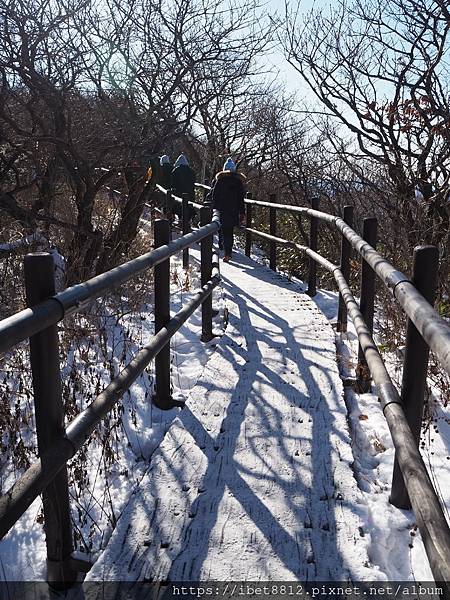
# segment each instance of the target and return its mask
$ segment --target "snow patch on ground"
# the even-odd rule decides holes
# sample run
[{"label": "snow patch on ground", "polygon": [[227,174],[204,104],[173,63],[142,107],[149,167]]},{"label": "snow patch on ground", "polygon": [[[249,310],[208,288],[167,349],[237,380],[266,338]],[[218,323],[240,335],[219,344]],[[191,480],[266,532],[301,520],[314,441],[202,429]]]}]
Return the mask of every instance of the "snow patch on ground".
[{"label": "snow patch on ground", "polygon": [[[154,374],[151,366],[125,396],[120,410],[113,414],[108,426],[114,429],[114,465],[108,457],[111,449],[101,443],[101,436],[90,444],[84,460],[85,472],[78,473],[78,477],[89,479],[88,491],[80,491],[76,478],[71,487],[72,503],[75,521],[80,522],[78,547],[89,546],[94,560],[105,546],[131,495],[148,469],[149,461],[179,409],[163,412],[154,407],[150,400],[153,390]],[[370,536],[369,554],[372,563],[391,580],[412,580],[431,581],[432,576],[412,511],[397,510],[388,502],[394,457],[391,438],[376,395],[372,393],[358,395],[348,388],[346,398],[355,461],[354,470],[367,509],[363,528]],[[42,580],[45,576],[45,543],[41,519],[41,502],[38,498],[0,544],[0,577],[5,580]],[[434,403],[432,418],[422,433],[421,451],[433,482],[449,516],[450,498],[450,412],[442,403]],[[173,339],[173,392],[175,397],[183,398],[189,395],[215,345],[215,340],[206,346],[198,341],[201,325],[200,310],[191,319]],[[107,350],[114,355],[114,371],[153,335],[152,297],[139,313],[122,317],[118,323],[115,315],[104,306],[103,314],[108,331]],[[109,373],[95,365],[94,358],[104,355],[94,335],[92,344],[84,341],[62,363],[63,379],[72,377],[72,368],[82,366],[75,358],[76,353],[84,352],[93,365],[85,378],[80,378],[81,391],[87,404],[110,380]],[[172,262],[172,311],[176,312],[198,286],[197,263],[199,254],[194,252],[193,268],[185,275],[178,258]],[[355,330],[349,321],[348,333],[337,335],[342,374],[348,376],[354,374],[357,343]],[[17,385],[17,364],[13,362],[1,366],[0,380],[9,377],[2,390],[19,401],[22,407],[31,403]],[[313,300],[331,322],[336,321],[338,293],[321,289]],[[1,461],[1,488],[4,493],[21,473]],[[26,444],[34,444],[32,416],[27,410],[29,433],[23,437]],[[223,301],[220,291],[216,291],[214,304],[223,310]],[[387,363],[394,373],[398,361],[388,358]],[[220,327],[220,315],[216,320],[216,327]],[[106,483],[105,470],[110,471]]]},{"label": "snow patch on ground", "polygon": [[[365,528],[371,535],[369,554],[372,562],[386,574],[389,580],[418,581],[434,581],[413,511],[396,509],[389,501],[395,452],[389,430],[376,393],[356,394],[351,387],[346,389],[346,399],[350,428],[353,441],[352,445],[355,458],[354,471],[368,508],[368,518]],[[448,409],[436,404],[433,417],[429,425],[422,430],[421,451],[429,473],[448,516],[450,504],[450,415]],[[358,350],[358,343],[355,329],[349,318],[347,333],[336,335],[342,377],[354,377]],[[313,299],[331,322],[337,322],[338,292],[320,290]],[[398,359],[388,355],[385,359],[394,381],[398,378]]]},{"label": "snow patch on ground", "polygon": [[[136,382],[72,461],[69,485],[77,549],[85,551],[93,561],[106,545],[125,506],[147,470],[152,455],[180,410],[161,411],[152,404],[151,399],[154,389],[154,371],[152,363]],[[79,316],[70,326],[87,329],[61,360],[61,370],[66,408],[71,414],[69,420],[80,410],[84,409],[132,357],[154,334],[153,294],[137,313],[119,314],[106,299],[97,302],[88,310],[98,316],[104,336],[92,329],[92,322]],[[38,581],[45,579],[46,551],[42,520],[42,503],[39,497],[0,543],[0,580]],[[172,340],[172,374],[173,396],[178,399],[186,398],[202,371],[217,342],[200,343],[201,312],[199,308]],[[22,388],[32,389],[30,375],[25,375],[24,384],[17,385],[16,371],[23,371],[28,362],[27,347],[23,345],[0,365],[0,380],[5,379],[1,390],[13,407],[16,402],[25,415],[23,439],[27,448],[35,448],[34,421],[31,394]],[[173,315],[192,297],[199,287],[199,251],[194,249],[191,253],[191,264],[187,272],[182,268],[181,256],[171,259],[171,311]],[[1,492],[5,493],[24,471],[12,467],[11,462],[2,460],[0,472]],[[215,289],[212,302],[219,312],[215,319],[215,329],[220,333],[223,329],[223,310],[221,292]]]},{"label": "snow patch on ground", "polygon": [[370,535],[361,535],[366,510],[350,468],[353,461],[342,384],[336,362],[333,330],[311,300],[294,284],[236,252],[231,262],[221,267],[229,314],[229,326],[188,400],[153,457],[151,468],[127,507],[107,547],[87,577],[91,580],[168,580],[172,581],[237,580],[336,580],[385,579],[384,574],[371,565],[366,551]]}]

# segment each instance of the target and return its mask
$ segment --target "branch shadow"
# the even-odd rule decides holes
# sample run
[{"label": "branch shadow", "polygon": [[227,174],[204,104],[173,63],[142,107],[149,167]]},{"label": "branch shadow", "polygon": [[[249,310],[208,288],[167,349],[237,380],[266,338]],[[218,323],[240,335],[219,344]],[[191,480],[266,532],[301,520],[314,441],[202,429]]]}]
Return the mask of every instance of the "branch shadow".
[{"label": "branch shadow", "polygon": [[[343,401],[336,390],[332,392],[330,405],[323,401],[323,384],[333,391],[335,382],[322,366],[324,358],[334,360],[335,349],[318,344],[313,331],[301,324],[300,330],[250,294],[237,287],[222,274],[224,288],[233,296],[239,309],[239,315],[230,314],[230,324],[242,332],[244,340],[242,347],[231,345],[231,337],[225,333],[220,349],[237,380],[226,406],[223,418],[215,436],[202,422],[199,415],[213,410],[213,392],[225,387],[219,381],[199,382],[192,410],[190,401],[177,417],[184,431],[188,432],[202,456],[205,467],[201,488],[190,504],[191,520],[187,520],[182,540],[174,555],[166,559],[168,581],[203,581],[214,578],[221,557],[220,548],[238,528],[240,534],[250,536],[244,539],[244,548],[258,553],[257,570],[245,571],[245,556],[235,556],[228,566],[227,578],[238,580],[263,580],[280,579],[280,571],[285,578],[306,581],[352,581],[352,566],[345,563],[337,541],[335,512],[344,505],[357,515],[362,509],[337,496],[332,465],[332,435],[348,444],[348,435],[336,427],[334,412],[340,409]],[[258,274],[243,260],[239,267],[267,283],[277,280],[273,289],[294,291],[293,284],[258,265]],[[139,548],[134,567],[139,579],[159,579],[149,555]],[[153,518],[161,491],[156,472],[147,491],[149,501],[142,506],[142,512]],[[176,469],[171,454],[161,458],[173,478],[180,482],[187,476],[183,469]],[[224,504],[235,511],[234,532],[226,519],[220,521],[219,516]],[[279,393],[288,403],[283,410],[271,401],[271,391]],[[149,535],[158,538],[162,521],[161,515],[157,524],[147,526]],[[274,452],[280,453],[278,463],[271,461]],[[262,485],[266,493],[259,497],[256,492]],[[250,454],[253,458],[253,465],[243,460]],[[282,519],[284,513],[292,515],[286,523]],[[126,537],[123,543],[130,545],[129,554],[134,552]],[[236,505],[241,509],[236,522]],[[279,503],[283,514],[274,509]],[[287,469],[278,468],[281,462]]]}]

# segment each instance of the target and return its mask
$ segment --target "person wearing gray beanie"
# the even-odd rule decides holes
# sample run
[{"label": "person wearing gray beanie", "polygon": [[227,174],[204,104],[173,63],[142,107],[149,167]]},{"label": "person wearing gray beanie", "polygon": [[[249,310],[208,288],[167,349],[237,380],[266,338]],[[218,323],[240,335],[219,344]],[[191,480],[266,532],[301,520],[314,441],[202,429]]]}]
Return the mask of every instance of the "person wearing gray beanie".
[{"label": "person wearing gray beanie", "polygon": [[[176,196],[181,198],[183,194],[187,194],[190,202],[193,202],[195,198],[195,176],[194,172],[191,168],[187,159],[184,154],[180,154],[180,155],[175,162],[173,171],[172,172],[172,187]],[[180,219],[182,210],[180,205],[176,203],[174,206],[174,212]],[[188,220],[191,221],[195,214],[195,209],[189,204]]]},{"label": "person wearing gray beanie", "polygon": [[224,254],[223,261],[228,263],[231,259],[234,240],[234,227],[245,222],[245,205],[244,201],[245,193],[245,176],[237,172],[236,164],[229,156],[224,165],[223,170],[216,175],[211,193],[212,205],[213,209],[218,210],[221,226],[219,233],[219,243],[222,248],[223,245]]},{"label": "person wearing gray beanie", "polygon": [[172,178],[173,164],[172,164],[169,156],[166,154],[160,158],[160,165],[158,181],[157,181],[163,188],[167,189],[171,189],[172,185]]}]

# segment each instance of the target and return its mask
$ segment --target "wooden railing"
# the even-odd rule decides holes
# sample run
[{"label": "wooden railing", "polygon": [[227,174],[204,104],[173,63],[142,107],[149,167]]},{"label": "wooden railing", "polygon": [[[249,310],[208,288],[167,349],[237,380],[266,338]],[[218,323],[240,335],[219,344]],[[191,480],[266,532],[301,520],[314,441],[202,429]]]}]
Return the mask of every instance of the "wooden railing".
[{"label": "wooden railing", "polygon": [[[91,564],[72,556],[73,550],[67,470],[67,461],[74,456],[151,361],[155,359],[156,392],[153,401],[160,409],[169,409],[180,404],[173,400],[170,390],[170,339],[197,308],[202,307],[202,341],[212,339],[212,292],[220,280],[217,257],[212,256],[212,238],[220,226],[216,217],[211,219],[211,210],[207,207],[200,207],[200,228],[170,242],[170,222],[163,219],[155,221],[155,249],[96,277],[55,294],[53,256],[44,253],[30,254],[25,257],[25,282],[28,308],[0,322],[0,353],[8,352],[17,344],[29,338],[38,446],[38,458],[0,499],[0,538],[4,536],[39,495],[43,495],[44,521],[47,549],[47,581],[57,588],[67,588],[77,580],[77,573],[89,570]],[[67,316],[80,311],[95,299],[103,296],[120,285],[154,267],[155,335],[150,341],[92,402],[65,427],[62,397],[57,324]],[[201,242],[201,288],[194,296],[174,317],[170,318],[170,257],[198,242]]]},{"label": "wooden railing", "polygon": [[[163,188],[159,188],[166,198],[165,211],[170,217],[173,202],[181,202],[183,237],[170,242],[170,219],[155,222],[155,250],[113,270],[55,295],[50,275],[45,276],[44,258],[38,256],[27,258],[27,286],[32,307],[0,322],[0,352],[8,350],[30,336],[39,448],[39,458],[0,500],[0,535],[4,535],[40,493],[44,495],[44,507],[58,506],[61,510],[45,513],[48,556],[48,580],[69,584],[84,566],[71,558],[70,525],[67,484],[66,463],[81,447],[99,422],[110,410],[152,359],[156,357],[157,386],[155,402],[162,408],[174,407],[170,394],[168,342],[184,321],[202,304],[202,340],[211,339],[211,291],[219,282],[217,266],[213,272],[212,236],[221,226],[216,217],[209,224],[211,209],[204,205],[191,202],[200,212],[200,228],[187,234],[188,197],[178,198]],[[343,218],[318,211],[316,199],[311,208],[277,204],[273,195],[270,202],[257,201],[247,196],[246,254],[250,255],[252,238],[256,236],[269,242],[270,267],[275,270],[277,244],[294,248],[309,257],[308,292],[312,297],[316,292],[316,267],[320,266],[332,273],[339,289],[338,330],[346,331],[348,313],[353,321],[359,340],[358,386],[367,390],[373,377],[396,452],[391,501],[396,507],[413,508],[435,579],[445,583],[446,594],[450,594],[450,531],[441,506],[418,449],[429,347],[433,350],[444,369],[450,375],[450,328],[432,307],[438,259],[435,247],[423,247],[415,249],[413,275],[410,280],[376,251],[376,219],[365,219],[363,238],[352,229],[352,207],[345,207]],[[60,391],[57,382],[59,375],[56,323],[135,275],[155,266],[155,290],[156,336],[91,404],[64,429]],[[408,316],[406,352],[401,395],[394,386],[373,338],[374,284],[376,274]],[[202,240],[202,289],[176,316],[170,319],[168,300],[169,289],[168,262],[170,256]],[[309,247],[277,237],[277,214],[280,209],[307,216],[310,221]],[[342,234],[340,266],[333,264],[317,252],[317,231],[321,220],[334,227]],[[351,249],[358,251],[362,261],[360,300],[358,305],[349,287]],[[257,207],[269,208],[269,234],[252,228],[252,210]],[[44,400],[52,406],[52,422],[38,422],[38,415]],[[43,348],[46,353],[47,361],[38,359]],[[41,261],[41,275],[36,276],[36,265]],[[210,187],[197,184],[206,193]]]},{"label": "wooden railing", "polygon": [[[345,206],[343,218],[318,211],[318,199],[313,199],[310,208],[276,203],[276,195],[271,195],[269,202],[255,200],[247,193],[246,203],[245,254],[250,257],[252,237],[269,241],[269,267],[276,271],[278,245],[294,248],[310,258],[307,293],[313,297],[316,293],[316,267],[320,266],[333,274],[339,291],[337,330],[345,333],[347,326],[347,313],[351,317],[358,336],[359,345],[356,387],[360,392],[368,391],[373,378],[395,449],[395,460],[390,501],[397,508],[413,509],[434,577],[438,581],[447,582],[446,593],[450,598],[450,530],[437,495],[418,449],[422,419],[429,350],[434,352],[443,369],[450,375],[450,325],[433,309],[438,267],[438,249],[432,246],[421,246],[414,250],[412,279],[408,278],[375,250],[377,238],[377,222],[375,218],[364,219],[362,238],[352,229],[353,206]],[[373,324],[376,275],[391,293],[393,301],[399,304],[408,317],[402,387],[400,395],[387,370],[373,337]],[[309,247],[277,237],[277,211],[286,211],[308,217],[310,221]],[[341,232],[341,254],[339,267],[317,253],[318,227],[320,222],[324,222]],[[360,303],[356,301],[349,287],[351,250],[356,250],[361,259]],[[252,228],[253,209],[259,207],[269,208],[269,234]],[[197,184],[198,188],[209,192],[209,186]]]}]

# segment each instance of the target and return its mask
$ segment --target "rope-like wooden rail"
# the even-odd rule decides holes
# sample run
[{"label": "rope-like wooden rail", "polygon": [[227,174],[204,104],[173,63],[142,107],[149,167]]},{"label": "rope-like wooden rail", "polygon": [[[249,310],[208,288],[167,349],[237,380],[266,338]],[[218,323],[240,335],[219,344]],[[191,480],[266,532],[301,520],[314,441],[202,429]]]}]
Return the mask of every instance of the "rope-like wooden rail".
[{"label": "rope-like wooden rail", "polygon": [[[77,572],[89,570],[89,562],[72,558],[73,549],[67,471],[66,464],[84,444],[100,422],[113,408],[151,361],[155,358],[156,392],[153,402],[160,408],[169,409],[179,405],[170,394],[170,340],[195,310],[202,306],[202,341],[208,341],[212,336],[212,291],[219,283],[218,259],[212,256],[212,236],[220,228],[220,223],[207,207],[200,207],[201,228],[170,242],[170,223],[166,220],[155,221],[155,249],[96,277],[55,294],[53,260],[51,255],[42,253],[26,255],[25,268],[28,308],[0,322],[0,351],[6,352],[25,339],[30,338],[30,360],[32,369],[39,457],[0,499],[0,538],[4,537],[40,493],[44,498],[44,514],[47,550],[47,580],[55,586],[65,588],[77,581]],[[151,268],[155,269],[155,336],[88,406],[65,429],[60,376],[58,338],[56,323],[82,309],[95,299]],[[201,290],[174,316],[170,318],[170,282],[169,261],[171,256],[190,247],[197,242],[201,242]]]},{"label": "rope-like wooden rail", "polygon": [[[425,381],[429,347],[433,350],[445,370],[450,374],[450,327],[432,308],[432,277],[423,285],[424,272],[434,274],[437,266],[436,253],[428,248],[417,249],[413,278],[409,279],[375,250],[374,219],[362,238],[352,229],[352,207],[346,207],[343,218],[319,211],[317,200],[312,208],[278,204],[273,197],[270,203],[247,198],[246,254],[250,254],[252,235],[270,242],[270,267],[276,269],[276,245],[292,247],[310,258],[309,291],[313,296],[316,288],[315,268],[318,264],[333,274],[340,293],[339,329],[345,331],[348,312],[356,328],[362,357],[358,380],[361,385],[368,386],[368,371],[374,379],[396,451],[396,459],[391,500],[396,506],[413,508],[436,582],[446,582],[446,594],[450,596],[450,531],[440,504],[418,449],[417,426],[421,418],[421,391]],[[167,189],[157,186],[171,208],[173,201],[182,204],[184,236],[171,242],[168,221],[155,230],[156,249],[108,272],[56,294],[48,293],[24,310],[0,322],[0,352],[5,352],[21,341],[31,337],[32,364],[43,365],[36,357],[44,348],[47,362],[54,371],[41,372],[40,378],[54,384],[48,395],[44,398],[35,393],[36,403],[52,400],[54,414],[60,417],[61,401],[55,380],[58,375],[56,323],[121,284],[151,268],[155,268],[155,288],[156,335],[94,401],[91,405],[70,423],[66,431],[54,427],[47,446],[39,445],[39,458],[0,500],[0,534],[4,535],[40,493],[49,494],[49,483],[57,481],[50,505],[63,506],[63,516],[45,515],[48,548],[54,552],[49,554],[49,580],[70,584],[76,577],[77,567],[71,557],[68,505],[67,476],[61,478],[66,464],[151,360],[158,360],[161,373],[158,405],[164,408],[172,407],[167,353],[169,339],[201,304],[203,320],[202,339],[211,339],[211,291],[219,284],[219,272],[212,262],[212,235],[221,227],[216,217],[211,221],[211,210],[204,205],[174,196]],[[394,386],[374,341],[371,320],[374,304],[374,277],[376,273],[409,317],[405,371],[401,396]],[[172,320],[168,306],[168,260],[174,253],[185,251],[198,240],[202,242],[202,289]],[[280,209],[307,216],[311,223],[309,248],[281,238],[276,233],[276,213]],[[317,253],[317,225],[320,220],[336,228],[342,234],[341,263],[338,267]],[[359,307],[348,285],[350,267],[350,252],[353,247],[370,269],[363,269]],[[270,233],[261,232],[252,227],[252,207],[269,208]],[[201,225],[197,231],[186,233],[187,209],[189,205],[200,211]],[[425,346],[416,350],[414,331],[419,332]],[[38,286],[39,273],[29,278],[28,287]],[[196,183],[197,188],[208,191],[210,186]],[[38,425],[38,442],[40,427],[52,427],[52,423]],[[417,391],[411,392],[413,378]]]},{"label": "rope-like wooden rail", "polygon": [[[365,240],[357,234],[346,220],[351,221],[351,212],[347,206],[344,219],[310,208],[247,199],[247,224],[246,231],[247,243],[253,235],[270,243],[271,267],[276,269],[276,246],[280,245],[294,248],[310,257],[311,261],[332,273],[339,289],[340,297],[354,324],[360,345],[360,361],[358,382],[367,392],[368,374],[373,377],[396,452],[392,489],[390,500],[396,507],[413,509],[433,574],[437,581],[445,583],[444,596],[450,598],[450,530],[439,500],[419,451],[418,444],[423,408],[423,391],[427,372],[428,346],[434,351],[444,369],[450,374],[450,327],[438,314],[432,306],[437,268],[437,250],[433,247],[420,247],[415,250],[414,270],[412,281],[376,251],[369,241],[376,242],[376,219],[365,219]],[[372,321],[374,305],[374,273],[378,276],[409,317],[402,391],[400,396],[390,377],[373,337]],[[315,239],[310,238],[310,248],[276,236],[276,220],[272,217],[276,210],[284,210],[310,217]],[[335,265],[315,251],[317,247],[317,220],[325,221],[338,229],[343,237],[340,266]],[[356,250],[363,260],[361,287],[361,308],[357,303],[348,285],[350,253],[345,244]],[[261,232],[251,227],[253,206],[270,208],[270,233]],[[250,244],[246,243],[246,254],[250,255]],[[316,285],[314,272],[313,290]],[[371,269],[364,269],[366,263]]]}]

